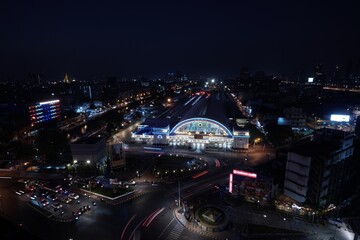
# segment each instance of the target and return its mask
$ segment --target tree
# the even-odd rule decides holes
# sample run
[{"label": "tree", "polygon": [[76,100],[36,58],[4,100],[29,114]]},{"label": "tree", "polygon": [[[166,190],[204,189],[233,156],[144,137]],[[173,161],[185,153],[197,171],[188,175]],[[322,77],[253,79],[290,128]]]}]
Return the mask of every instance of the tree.
[{"label": "tree", "polygon": [[17,142],[12,142],[10,146],[9,147],[13,149],[14,150],[12,150],[14,154],[16,159],[21,160],[31,160],[35,154],[35,152],[32,146],[31,145],[20,141],[15,141]]},{"label": "tree", "polygon": [[46,161],[54,162],[58,162],[60,159],[60,153],[62,153],[68,150],[69,148],[65,133],[55,128],[51,128],[49,129],[45,129],[40,132],[36,139],[37,146],[39,149],[39,153],[44,157]]}]

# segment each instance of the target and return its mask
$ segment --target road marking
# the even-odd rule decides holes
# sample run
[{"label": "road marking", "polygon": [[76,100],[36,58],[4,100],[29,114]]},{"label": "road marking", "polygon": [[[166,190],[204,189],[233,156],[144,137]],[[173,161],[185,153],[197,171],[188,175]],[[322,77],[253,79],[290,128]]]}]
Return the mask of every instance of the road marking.
[{"label": "road marking", "polygon": [[166,239],[169,240],[175,240],[179,239],[179,238],[182,233],[184,229],[179,223],[177,223],[170,233]]},{"label": "road marking", "polygon": [[170,222],[161,233],[157,239],[159,239],[157,240],[161,239],[162,235],[164,234],[167,229],[172,223],[175,219],[174,216]]},{"label": "road marking", "polygon": [[130,220],[129,220],[124,229],[121,236],[121,239],[123,239],[123,237],[127,228],[131,221],[135,218],[136,214],[135,215],[134,214]]}]

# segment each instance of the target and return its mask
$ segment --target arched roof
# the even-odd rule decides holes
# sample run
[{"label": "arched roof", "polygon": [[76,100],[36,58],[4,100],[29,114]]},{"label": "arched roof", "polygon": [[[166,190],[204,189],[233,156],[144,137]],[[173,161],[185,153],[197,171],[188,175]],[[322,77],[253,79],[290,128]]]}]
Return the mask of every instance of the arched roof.
[{"label": "arched roof", "polygon": [[210,119],[222,125],[227,129],[231,129],[232,128],[229,120],[226,115],[226,112],[224,108],[224,103],[230,100],[228,94],[214,93],[210,95],[212,96],[204,95],[196,96],[195,101],[187,105],[191,105],[187,112],[181,117],[181,121],[188,119],[201,118],[205,119]]},{"label": "arched roof", "polygon": [[179,122],[171,129],[170,134],[174,132],[179,128],[184,125],[189,123],[193,121],[207,121],[216,125],[220,128],[224,130],[229,136],[232,136],[232,132],[225,126],[221,123],[215,120],[209,118],[201,117],[197,117],[193,118],[189,118]]}]

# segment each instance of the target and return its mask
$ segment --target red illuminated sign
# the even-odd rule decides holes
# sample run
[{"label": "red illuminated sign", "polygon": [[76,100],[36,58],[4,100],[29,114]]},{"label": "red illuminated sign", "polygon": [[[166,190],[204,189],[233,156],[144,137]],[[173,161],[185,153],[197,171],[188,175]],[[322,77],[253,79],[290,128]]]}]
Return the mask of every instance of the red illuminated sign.
[{"label": "red illuminated sign", "polygon": [[234,174],[230,173],[229,180],[229,192],[232,193],[233,189],[233,175]]},{"label": "red illuminated sign", "polygon": [[238,170],[234,169],[233,172],[233,174],[247,177],[252,178],[257,178],[257,174],[256,173],[248,172],[240,170]]}]

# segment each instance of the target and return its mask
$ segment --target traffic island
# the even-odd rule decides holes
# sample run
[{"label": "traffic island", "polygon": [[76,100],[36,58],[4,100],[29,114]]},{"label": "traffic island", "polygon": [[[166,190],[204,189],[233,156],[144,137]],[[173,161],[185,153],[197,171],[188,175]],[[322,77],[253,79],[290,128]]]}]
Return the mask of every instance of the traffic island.
[{"label": "traffic island", "polygon": [[219,207],[212,205],[207,205],[199,208],[195,213],[195,220],[199,226],[203,229],[207,231],[216,232],[225,230],[229,222],[227,217],[223,210],[222,211]]}]

